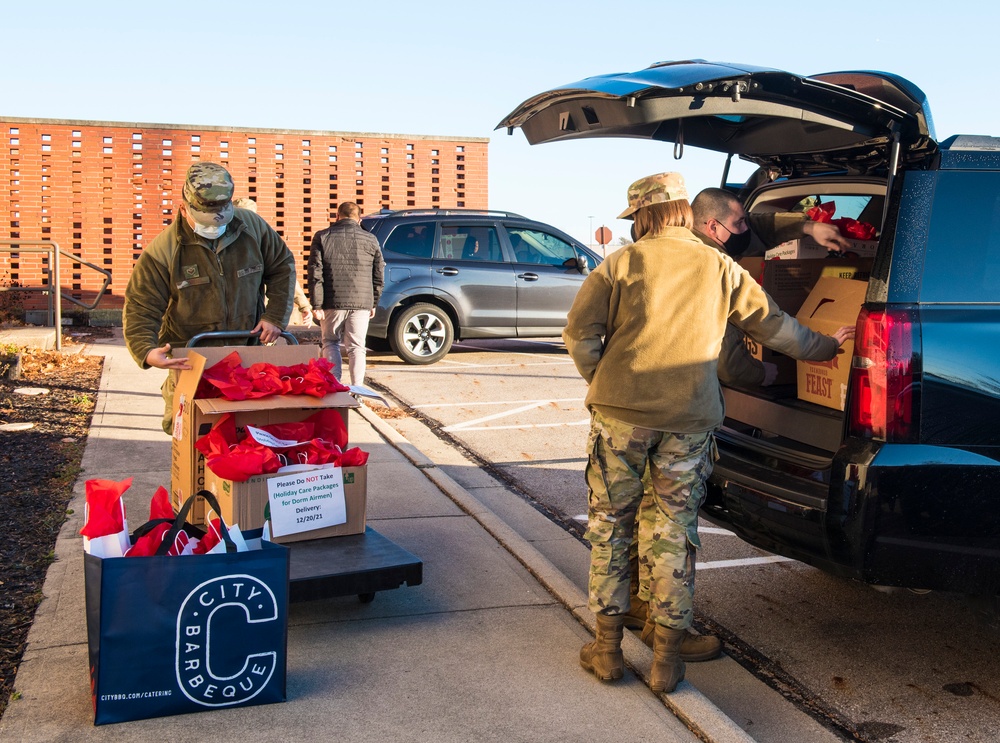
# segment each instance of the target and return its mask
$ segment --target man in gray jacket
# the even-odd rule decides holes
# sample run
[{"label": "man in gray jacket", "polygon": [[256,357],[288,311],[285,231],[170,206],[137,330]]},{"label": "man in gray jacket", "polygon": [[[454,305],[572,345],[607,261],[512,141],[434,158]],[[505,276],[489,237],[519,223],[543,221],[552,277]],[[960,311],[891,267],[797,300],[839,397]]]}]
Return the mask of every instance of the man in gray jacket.
[{"label": "man in gray jacket", "polygon": [[327,228],[316,233],[312,242],[308,265],[309,294],[314,316],[320,323],[323,356],[332,362],[334,374],[341,380],[343,368],[340,346],[343,340],[348,350],[350,375],[352,385],[363,385],[366,362],[366,338],[369,321],[374,314],[383,286],[384,262],[378,240],[360,226],[360,209],[355,202],[343,202],[337,210],[338,220]]}]

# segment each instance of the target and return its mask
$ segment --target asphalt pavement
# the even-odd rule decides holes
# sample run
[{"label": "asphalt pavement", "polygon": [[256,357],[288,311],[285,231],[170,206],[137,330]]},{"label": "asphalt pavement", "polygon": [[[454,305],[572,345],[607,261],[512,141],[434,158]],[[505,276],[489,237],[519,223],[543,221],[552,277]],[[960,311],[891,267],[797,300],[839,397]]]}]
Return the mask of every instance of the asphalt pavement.
[{"label": "asphalt pavement", "polygon": [[594,616],[586,607],[586,595],[533,545],[535,541],[573,555],[587,548],[528,504],[500,518],[392,427],[365,407],[350,413],[349,442],[369,452],[367,524],[423,561],[423,583],[377,593],[369,604],[351,595],[292,604],[289,609],[286,703],[206,712],[94,727],[88,671],[81,530],[86,479],[135,479],[124,497],[132,527],[144,522],[149,499],[157,486],[170,484],[170,440],[160,431],[162,371],[139,369],[129,357],[118,329],[114,338],[62,351],[104,355],[105,365],[93,420],[68,519],[61,530],[10,703],[0,723],[0,741],[171,740],[235,741],[277,735],[286,740],[507,741],[575,741],[613,738],[635,741],[745,741],[753,739],[686,680],[670,695],[655,695],[646,685],[652,654],[631,632],[625,637],[626,677],[616,684],[602,684],[578,666],[579,647],[593,636]]}]

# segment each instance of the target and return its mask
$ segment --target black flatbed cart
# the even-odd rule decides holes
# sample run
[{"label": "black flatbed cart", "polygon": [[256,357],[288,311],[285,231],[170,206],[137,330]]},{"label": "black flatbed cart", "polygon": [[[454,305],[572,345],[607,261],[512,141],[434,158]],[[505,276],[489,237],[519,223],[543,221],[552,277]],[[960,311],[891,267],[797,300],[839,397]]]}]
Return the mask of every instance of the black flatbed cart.
[{"label": "black flatbed cart", "polygon": [[422,561],[370,527],[364,533],[290,543],[286,545],[290,550],[290,575],[289,602],[309,601],[337,596],[357,595],[364,604],[373,601],[376,592],[398,588],[405,584],[411,587],[422,583]]},{"label": "black flatbed cart", "polygon": [[[372,602],[377,592],[398,588],[405,584],[410,587],[422,584],[422,561],[370,527],[366,527],[364,533],[292,542],[284,545],[289,549],[290,569],[289,601],[294,603],[356,594],[362,603]],[[189,341],[188,347],[196,346],[198,342],[207,339],[247,339],[250,333],[234,331],[218,331],[197,335]],[[281,335],[290,344],[298,344],[297,339],[288,332]]]}]

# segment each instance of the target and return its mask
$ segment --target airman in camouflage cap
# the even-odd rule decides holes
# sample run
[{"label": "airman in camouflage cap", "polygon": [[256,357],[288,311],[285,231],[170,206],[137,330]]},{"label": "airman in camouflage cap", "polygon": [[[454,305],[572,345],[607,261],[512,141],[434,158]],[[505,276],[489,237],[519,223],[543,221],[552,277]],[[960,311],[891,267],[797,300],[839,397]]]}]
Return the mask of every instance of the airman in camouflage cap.
[{"label": "airman in camouflage cap", "polygon": [[206,162],[194,163],[188,170],[182,192],[182,196],[192,220],[207,226],[226,224],[232,219],[233,213],[232,199],[234,188],[233,180],[227,170],[218,164]]},{"label": "airman in camouflage cap", "polygon": [[628,189],[628,208],[618,216],[618,219],[632,218],[633,214],[640,208],[659,203],[664,203],[676,200],[688,200],[688,193],[682,175],[676,172],[667,172],[644,177],[634,182]]}]

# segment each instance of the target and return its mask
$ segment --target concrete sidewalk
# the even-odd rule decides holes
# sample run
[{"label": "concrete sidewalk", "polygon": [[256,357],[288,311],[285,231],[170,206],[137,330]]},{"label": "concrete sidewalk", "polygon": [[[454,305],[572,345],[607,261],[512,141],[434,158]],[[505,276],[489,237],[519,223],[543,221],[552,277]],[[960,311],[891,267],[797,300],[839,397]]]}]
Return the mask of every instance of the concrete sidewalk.
[{"label": "concrete sidewalk", "polygon": [[125,497],[132,528],[146,521],[149,499],[157,486],[170,484],[170,440],[160,431],[162,372],[140,370],[126,352],[118,331],[115,339],[87,346],[85,351],[106,357],[101,387],[69,519],[61,531],[15,686],[17,693],[0,722],[0,741],[187,740],[233,741],[276,736],[286,740],[403,741],[538,741],[616,739],[635,741],[746,741],[752,739],[686,681],[672,695],[654,695],[645,684],[652,654],[634,635],[626,632],[625,655],[631,671],[617,684],[602,684],[578,666],[578,648],[592,636],[593,622],[584,593],[520,534],[530,533],[549,540],[575,540],[528,506],[520,515],[516,532],[382,420],[364,408],[350,414],[350,442],[369,452],[368,525],[423,560],[423,585],[378,593],[372,604],[345,597],[290,605],[286,703],[94,727],[89,688],[81,539],[84,481],[94,478],[135,481]]}]

